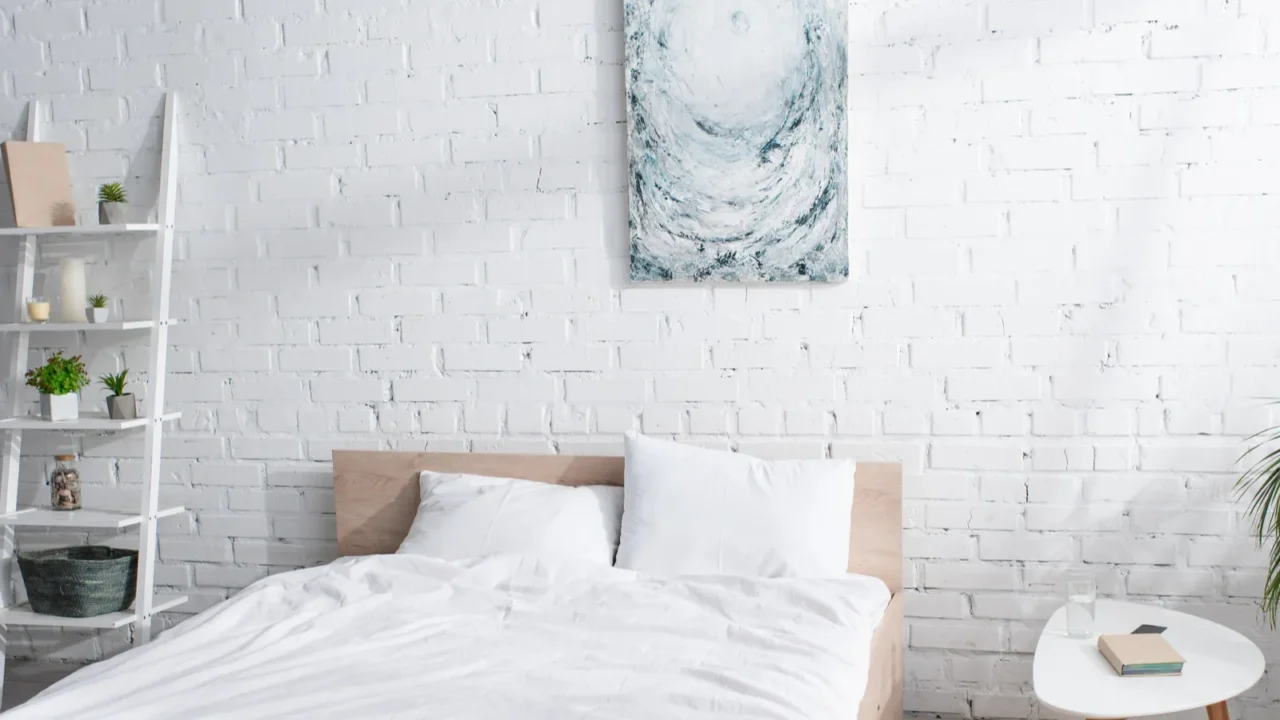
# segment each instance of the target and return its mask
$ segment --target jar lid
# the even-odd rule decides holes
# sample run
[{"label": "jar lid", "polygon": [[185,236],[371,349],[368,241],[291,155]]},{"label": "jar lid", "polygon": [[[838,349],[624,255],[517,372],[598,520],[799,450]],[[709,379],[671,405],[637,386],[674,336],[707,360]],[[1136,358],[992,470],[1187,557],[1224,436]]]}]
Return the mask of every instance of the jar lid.
[{"label": "jar lid", "polygon": [[72,461],[77,457],[73,454],[60,454],[54,456],[56,461]]}]

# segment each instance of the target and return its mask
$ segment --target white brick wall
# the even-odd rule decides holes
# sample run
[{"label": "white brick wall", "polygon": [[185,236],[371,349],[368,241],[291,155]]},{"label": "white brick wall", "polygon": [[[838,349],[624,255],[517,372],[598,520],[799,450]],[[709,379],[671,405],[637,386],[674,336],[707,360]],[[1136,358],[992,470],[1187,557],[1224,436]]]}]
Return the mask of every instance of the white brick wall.
[{"label": "white brick wall", "polygon": [[[1226,622],[1278,649],[1254,618],[1261,563],[1229,494],[1241,438],[1280,418],[1262,403],[1280,396],[1276,231],[1280,216],[1280,16],[1270,0],[869,0],[851,6],[852,253],[856,279],[841,287],[628,287],[621,0],[79,0],[0,1],[0,137],[18,129],[28,99],[50,97],[50,136],[68,144],[86,221],[95,183],[124,176],[137,198],[154,192],[160,91],[179,88],[186,98],[175,314],[190,323],[175,332],[171,398],[187,415],[166,450],[164,499],[193,509],[163,530],[158,581],[191,594],[197,611],[270,572],[326,561],[335,555],[328,453],[339,447],[532,452],[613,452],[628,428],[769,455],[900,459],[908,471],[909,710],[952,717],[1033,717],[1029,654],[1068,563],[1089,563],[1106,593],[1186,608]],[[127,508],[141,483],[136,438],[79,440],[90,503]],[[138,244],[75,244],[92,261],[91,284],[141,314],[147,251]],[[27,648],[79,660],[119,650],[119,637],[30,632]],[[1280,691],[1264,684],[1236,707],[1245,720],[1276,715]],[[95,373],[144,356],[90,346]],[[36,499],[48,460],[24,461],[24,500]],[[30,449],[50,456],[67,438],[33,438]],[[82,538],[26,535],[29,544]]]}]

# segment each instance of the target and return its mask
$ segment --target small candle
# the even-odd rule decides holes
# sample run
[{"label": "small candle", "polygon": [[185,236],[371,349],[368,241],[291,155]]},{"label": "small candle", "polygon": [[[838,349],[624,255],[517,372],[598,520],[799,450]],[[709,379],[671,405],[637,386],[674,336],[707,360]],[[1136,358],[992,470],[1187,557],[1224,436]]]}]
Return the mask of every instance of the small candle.
[{"label": "small candle", "polygon": [[44,323],[48,321],[50,316],[50,303],[40,298],[33,298],[27,302],[27,310],[31,322],[38,323]]}]

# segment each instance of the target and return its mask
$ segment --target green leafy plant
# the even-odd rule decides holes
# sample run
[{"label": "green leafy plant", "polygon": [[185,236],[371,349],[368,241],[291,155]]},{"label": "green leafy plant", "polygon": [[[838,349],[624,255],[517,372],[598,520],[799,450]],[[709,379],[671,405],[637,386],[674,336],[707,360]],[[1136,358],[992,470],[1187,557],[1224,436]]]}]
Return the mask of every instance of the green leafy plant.
[{"label": "green leafy plant", "polygon": [[125,394],[124,390],[127,384],[128,369],[115,374],[104,374],[99,379],[111,392],[113,396],[121,396]]},{"label": "green leafy plant", "polygon": [[90,307],[99,309],[106,308],[108,304],[108,297],[102,294],[95,294],[88,299]]},{"label": "green leafy plant", "polygon": [[81,356],[66,357],[59,351],[51,355],[43,366],[28,371],[25,377],[27,385],[36,388],[42,393],[50,395],[63,395],[77,392],[89,385],[90,380]]},{"label": "green leafy plant", "polygon": [[1280,428],[1273,428],[1254,435],[1250,440],[1253,444],[1241,459],[1252,456],[1257,459],[1238,481],[1236,489],[1239,496],[1251,496],[1246,513],[1252,523],[1252,531],[1260,548],[1265,547],[1270,540],[1268,566],[1260,606],[1274,631],[1280,614],[1280,447],[1275,442],[1280,439]]},{"label": "green leafy plant", "polygon": [[103,184],[99,189],[99,202],[104,203],[123,203],[127,202],[127,193],[122,185],[117,182]]}]

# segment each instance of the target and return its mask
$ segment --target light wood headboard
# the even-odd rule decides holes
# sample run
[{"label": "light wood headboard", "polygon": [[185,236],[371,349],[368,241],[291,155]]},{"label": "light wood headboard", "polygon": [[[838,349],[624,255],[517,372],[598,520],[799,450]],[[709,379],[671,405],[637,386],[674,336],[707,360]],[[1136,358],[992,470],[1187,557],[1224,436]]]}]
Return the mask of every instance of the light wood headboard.
[{"label": "light wood headboard", "polygon": [[[394,553],[406,535],[415,515],[419,499],[419,473],[424,470],[516,478],[573,486],[577,485],[623,485],[623,457],[543,455],[449,454],[371,451],[334,451],[334,479],[339,551],[342,556]],[[855,497],[852,513],[850,571],[880,577],[894,594],[902,590],[902,466],[896,463],[858,463],[855,475]]]}]

